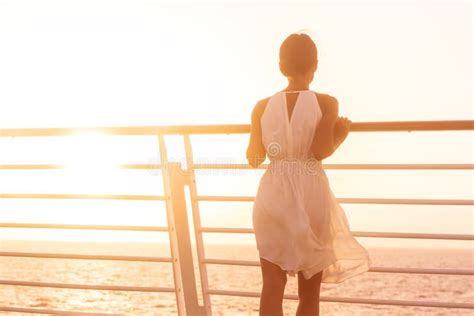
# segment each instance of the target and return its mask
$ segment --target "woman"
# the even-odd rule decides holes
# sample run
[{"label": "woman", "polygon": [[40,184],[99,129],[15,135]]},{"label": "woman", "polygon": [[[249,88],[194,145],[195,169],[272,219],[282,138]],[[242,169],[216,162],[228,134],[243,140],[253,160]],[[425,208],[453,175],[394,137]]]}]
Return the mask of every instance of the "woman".
[{"label": "woman", "polygon": [[258,102],[252,112],[250,139],[246,154],[249,164],[256,168],[268,157],[271,162],[260,181],[253,209],[253,225],[260,258],[263,283],[260,301],[260,315],[283,315],[282,304],[287,275],[294,276],[298,273],[298,292],[299,302],[297,315],[319,315],[319,296],[321,283],[338,283],[369,270],[371,262],[368,253],[351,234],[346,216],[332,192],[321,161],[331,155],[346,138],[352,121],[344,117],[338,117],[338,100],[332,96],[311,91],[309,86],[313,79],[318,63],[316,46],[307,34],[292,34],[284,40],[280,48],[280,70],[288,80],[288,87]]}]

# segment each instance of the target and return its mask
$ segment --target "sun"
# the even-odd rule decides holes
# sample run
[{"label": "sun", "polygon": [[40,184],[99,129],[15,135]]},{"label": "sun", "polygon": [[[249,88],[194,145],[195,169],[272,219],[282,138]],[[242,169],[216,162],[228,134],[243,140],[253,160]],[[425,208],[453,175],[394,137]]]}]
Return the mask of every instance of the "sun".
[{"label": "sun", "polygon": [[115,171],[121,167],[116,163],[117,159],[112,150],[110,150],[111,136],[103,133],[93,132],[88,133],[84,132],[79,132],[68,137],[67,142],[64,147],[64,152],[62,153],[63,161],[61,164],[65,169],[72,171],[85,171],[92,172],[96,171],[101,173]]}]

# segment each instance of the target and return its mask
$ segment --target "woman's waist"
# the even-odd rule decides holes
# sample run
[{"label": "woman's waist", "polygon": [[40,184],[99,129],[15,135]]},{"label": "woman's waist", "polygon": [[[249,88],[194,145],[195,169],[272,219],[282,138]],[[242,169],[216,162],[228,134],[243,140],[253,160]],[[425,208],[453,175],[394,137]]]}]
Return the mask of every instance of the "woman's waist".
[{"label": "woman's waist", "polygon": [[284,157],[286,158],[271,159],[267,169],[273,173],[279,172],[286,174],[315,174],[320,173],[323,169],[321,161],[320,161],[313,157],[307,158],[296,158]]}]

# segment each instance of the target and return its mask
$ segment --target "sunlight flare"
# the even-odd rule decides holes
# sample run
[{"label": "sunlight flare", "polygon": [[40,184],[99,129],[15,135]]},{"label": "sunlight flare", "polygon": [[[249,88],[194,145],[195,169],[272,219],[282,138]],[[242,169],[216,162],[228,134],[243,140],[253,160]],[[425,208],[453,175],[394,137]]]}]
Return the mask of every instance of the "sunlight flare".
[{"label": "sunlight flare", "polygon": [[81,132],[69,137],[70,141],[65,146],[64,161],[62,164],[64,168],[73,171],[104,172],[111,172],[120,168],[120,164],[113,162],[118,160],[108,146],[110,146],[110,137],[102,133],[87,133]]}]

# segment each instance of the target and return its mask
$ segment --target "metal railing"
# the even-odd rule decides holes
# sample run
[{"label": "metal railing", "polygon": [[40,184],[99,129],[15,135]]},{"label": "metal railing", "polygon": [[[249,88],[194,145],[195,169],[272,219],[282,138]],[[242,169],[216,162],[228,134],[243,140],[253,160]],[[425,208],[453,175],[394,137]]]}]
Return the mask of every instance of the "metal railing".
[{"label": "metal railing", "polygon": [[[201,196],[197,194],[195,170],[202,169],[226,169],[230,168],[251,169],[247,164],[194,164],[193,153],[190,137],[193,134],[242,134],[249,133],[249,125],[212,125],[210,126],[158,126],[136,127],[84,128],[20,128],[0,129],[0,137],[37,137],[68,136],[80,133],[98,133],[102,135],[141,135],[156,136],[159,144],[160,164],[129,164],[119,166],[126,169],[161,169],[165,195],[109,195],[87,194],[36,194],[0,193],[1,199],[90,199],[164,201],[166,206],[168,227],[52,224],[20,223],[0,223],[0,228],[92,229],[107,230],[168,232],[172,257],[152,257],[16,252],[0,252],[0,256],[9,257],[54,258],[66,259],[159,262],[172,263],[175,288],[157,287],[122,286],[17,281],[13,280],[0,280],[0,284],[16,286],[49,287],[53,288],[175,293],[178,315],[212,315],[210,295],[223,295],[247,297],[259,297],[259,293],[208,288],[207,268],[208,264],[221,265],[260,266],[258,261],[215,259],[205,257],[203,233],[226,233],[253,234],[253,228],[202,227],[200,219],[199,201],[253,202],[254,196]],[[474,130],[474,120],[457,121],[367,122],[352,123],[351,132],[436,131]],[[332,302],[448,308],[474,309],[474,304],[468,303],[380,299],[328,297],[321,296],[321,301]],[[474,170],[474,164],[324,164],[324,169],[370,169],[443,170]],[[444,199],[412,199],[338,198],[339,203],[366,204],[450,205],[474,205],[474,200]],[[352,231],[354,237],[429,239],[474,241],[474,235],[456,234],[436,234]],[[474,275],[474,269],[439,269],[380,267],[371,267],[369,272],[451,275]],[[203,305],[199,305],[195,278],[191,239],[184,190],[185,186],[189,186],[202,294],[203,298]],[[187,168],[183,170],[180,163],[168,161],[164,137],[171,134],[183,135]],[[80,315],[119,315],[107,313],[87,313],[70,311],[0,306],[0,311],[45,314]],[[41,164],[0,164],[0,170],[62,169],[63,165]],[[298,300],[297,295],[284,295],[285,299]],[[259,169],[268,168],[265,163]]]}]

